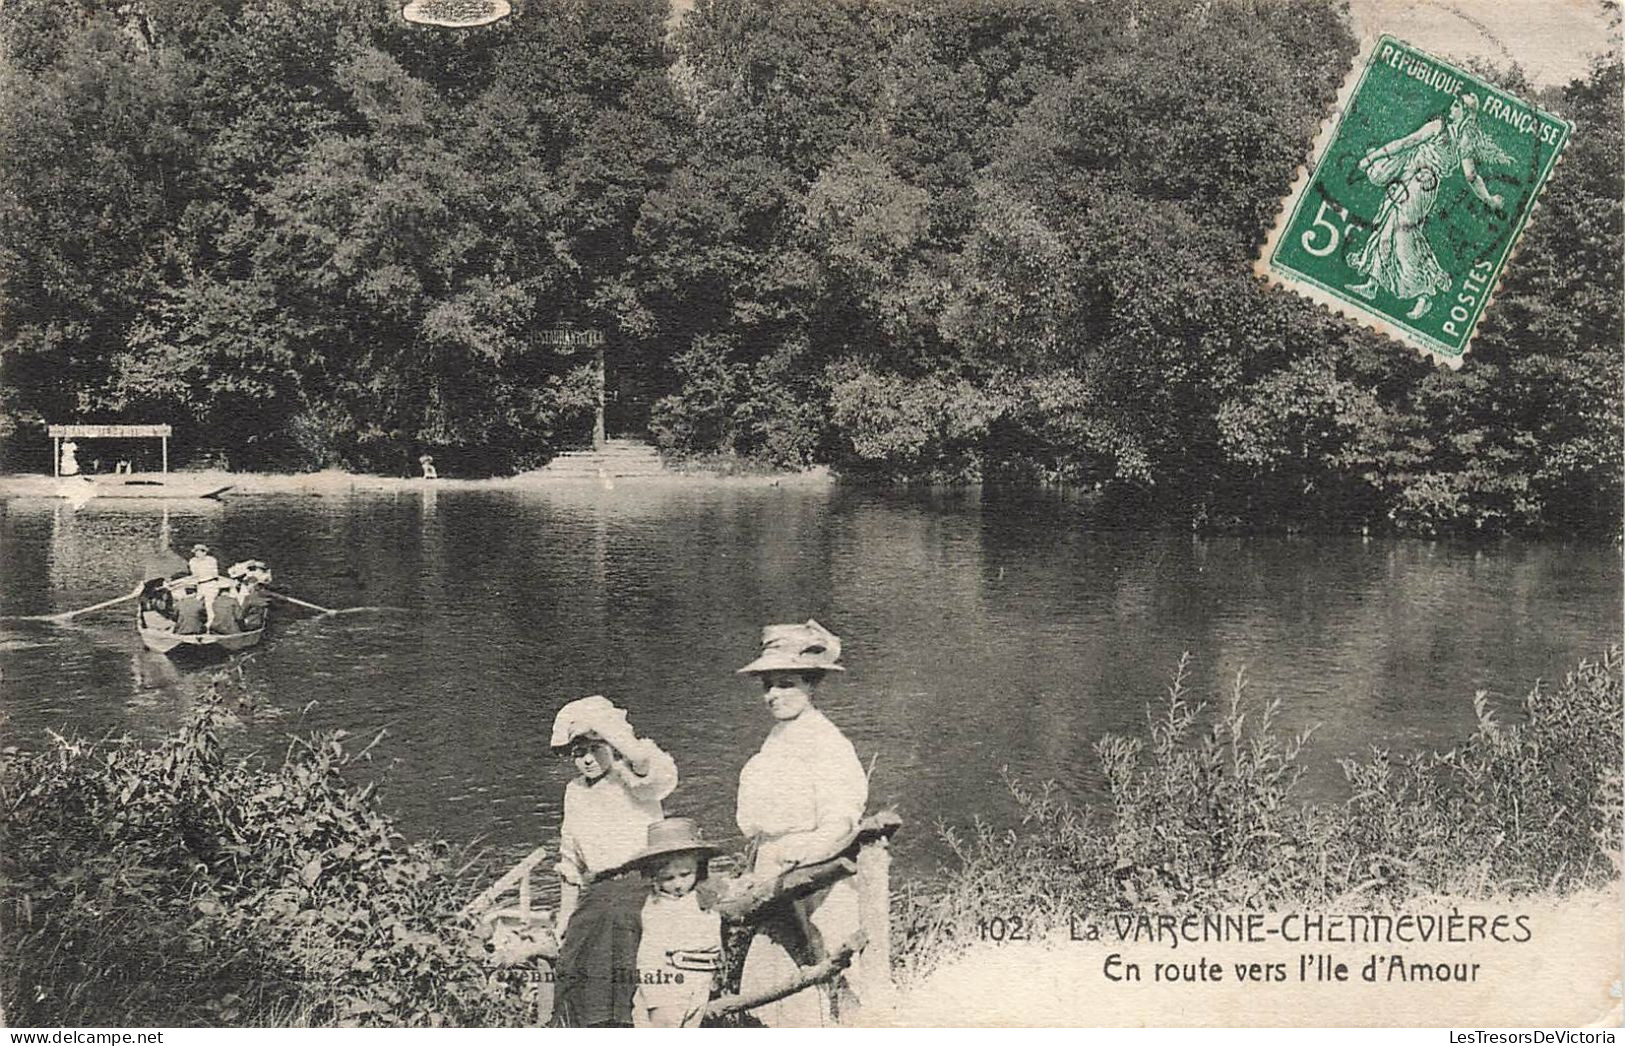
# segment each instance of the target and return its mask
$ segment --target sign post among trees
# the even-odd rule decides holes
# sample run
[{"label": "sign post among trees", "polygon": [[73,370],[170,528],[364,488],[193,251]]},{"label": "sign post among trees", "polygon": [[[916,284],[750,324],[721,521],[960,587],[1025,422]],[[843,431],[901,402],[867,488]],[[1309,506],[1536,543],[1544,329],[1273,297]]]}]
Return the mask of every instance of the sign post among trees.
[{"label": "sign post among trees", "polygon": [[602,451],[607,441],[607,369],[605,347],[606,340],[602,331],[598,329],[583,330],[560,327],[542,333],[541,342],[562,349],[567,356],[579,347],[591,346],[594,353],[590,379],[592,383],[592,398],[594,413],[592,449]]},{"label": "sign post among trees", "polygon": [[604,344],[601,338],[596,341],[595,354],[596,384],[596,397],[593,442],[594,449],[599,451],[603,450],[607,441],[606,424],[607,378]]}]

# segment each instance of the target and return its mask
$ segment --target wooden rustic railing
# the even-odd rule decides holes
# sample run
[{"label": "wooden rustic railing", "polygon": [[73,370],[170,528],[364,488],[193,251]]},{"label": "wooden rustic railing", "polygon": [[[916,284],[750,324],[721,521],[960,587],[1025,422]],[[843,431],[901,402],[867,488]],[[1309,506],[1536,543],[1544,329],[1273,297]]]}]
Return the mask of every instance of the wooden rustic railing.
[{"label": "wooden rustic railing", "polygon": [[[711,1018],[747,1011],[834,978],[850,967],[852,984],[864,1010],[872,1015],[890,1010],[896,1001],[891,974],[890,903],[890,839],[902,826],[901,818],[889,809],[863,819],[849,843],[832,858],[759,880],[747,875],[709,881],[710,907],[730,923],[747,925],[756,921],[769,906],[814,892],[842,879],[855,876],[859,899],[859,931],[815,965],[803,968],[791,982],[746,996],[729,994],[710,1001],[702,1014]],[[559,952],[550,911],[535,908],[532,875],[546,858],[546,848],[539,846],[466,906],[462,913],[491,927],[494,961],[510,963],[539,957],[554,963]]]},{"label": "wooden rustic railing", "polygon": [[685,1026],[698,1026],[705,1018],[718,1018],[755,1009],[832,979],[849,967],[857,956],[862,954],[868,942],[866,932],[859,930],[829,956],[814,965],[801,969],[796,976],[786,983],[753,993],[725,995],[709,1001],[703,1009],[684,1022]]},{"label": "wooden rustic railing", "polygon": [[[731,923],[749,924],[769,905],[809,894],[842,879],[855,876],[859,897],[859,940],[852,941],[853,986],[865,1009],[888,1011],[894,1002],[895,991],[891,976],[890,903],[890,839],[902,827],[901,817],[889,810],[865,818],[846,847],[825,862],[798,867],[766,880],[750,880],[747,876],[733,881],[739,888],[731,889],[724,883],[711,907]],[[840,973],[844,963],[821,979],[826,980]]]},{"label": "wooden rustic railing", "polygon": [[[461,914],[478,916],[488,921],[500,918],[512,918],[525,922],[533,921],[545,914],[532,908],[533,888],[531,876],[535,869],[547,856],[547,848],[543,845],[533,851],[462,909]],[[498,908],[498,902],[510,891],[517,891],[516,903],[510,908]]]}]

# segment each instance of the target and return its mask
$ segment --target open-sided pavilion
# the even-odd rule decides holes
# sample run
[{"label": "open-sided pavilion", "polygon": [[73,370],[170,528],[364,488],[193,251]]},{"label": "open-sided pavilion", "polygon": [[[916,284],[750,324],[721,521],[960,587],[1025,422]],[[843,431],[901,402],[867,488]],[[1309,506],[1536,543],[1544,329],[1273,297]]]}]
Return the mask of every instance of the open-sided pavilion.
[{"label": "open-sided pavilion", "polygon": [[48,434],[53,440],[53,475],[60,478],[61,462],[61,447],[63,439],[87,439],[108,438],[127,439],[154,438],[162,441],[162,473],[167,476],[168,468],[168,441],[172,433],[172,427],[167,424],[150,425],[130,424],[63,424],[48,426]]}]

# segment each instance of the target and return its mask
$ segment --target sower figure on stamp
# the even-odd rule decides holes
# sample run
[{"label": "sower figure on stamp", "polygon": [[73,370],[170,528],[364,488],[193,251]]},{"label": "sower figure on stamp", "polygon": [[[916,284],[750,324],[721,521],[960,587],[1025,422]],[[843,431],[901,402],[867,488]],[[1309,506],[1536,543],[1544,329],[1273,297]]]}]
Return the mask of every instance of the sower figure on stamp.
[{"label": "sower figure on stamp", "polygon": [[[761,656],[738,672],[759,677],[768,711],[775,721],[759,752],[742,768],[736,821],[755,852],[751,873],[763,878],[834,857],[852,841],[868,800],[867,778],[850,741],[813,703],[816,688],[827,672],[839,672],[840,639],[811,619],[803,624],[774,625],[763,628]],[[859,899],[855,882],[845,878],[803,898],[779,906],[750,942],[740,981],[741,995],[789,981],[804,967],[820,961],[859,929]],[[834,1022],[836,986],[810,988],[752,1011],[765,1025],[789,1027],[823,1026]]]},{"label": "sower figure on stamp", "polygon": [[1478,162],[1508,163],[1509,156],[1483,132],[1478,123],[1479,102],[1470,92],[1454,100],[1446,117],[1433,119],[1409,135],[1368,151],[1359,162],[1358,170],[1385,191],[1370,240],[1349,258],[1349,265],[1368,278],[1363,283],[1347,285],[1350,291],[1369,300],[1381,289],[1398,298],[1416,298],[1407,316],[1414,321],[1429,311],[1434,296],[1448,291],[1454,280],[1442,267],[1427,237],[1427,222],[1446,178],[1459,169],[1472,192],[1488,207],[1500,211],[1505,198],[1490,192],[1476,166]]},{"label": "sower figure on stamp", "polygon": [[551,741],[553,749],[570,756],[579,775],[566,786],[560,848],[561,902],[556,924],[561,938],[553,1024],[571,1026],[623,1026],[631,1024],[643,906],[648,892],[641,875],[627,864],[646,847],[649,826],[664,819],[662,802],[676,788],[678,776],[674,761],[652,741],[636,737],[624,711],[597,694],[565,705],[556,716]]}]

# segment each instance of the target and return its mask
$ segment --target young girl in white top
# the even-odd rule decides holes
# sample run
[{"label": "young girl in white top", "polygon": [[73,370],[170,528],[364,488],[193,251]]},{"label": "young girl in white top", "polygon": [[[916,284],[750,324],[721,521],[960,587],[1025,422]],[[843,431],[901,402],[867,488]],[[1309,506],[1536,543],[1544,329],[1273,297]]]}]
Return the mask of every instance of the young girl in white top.
[{"label": "young girl in white top", "polygon": [[574,1026],[624,1025],[630,1022],[636,975],[635,964],[644,886],[625,866],[644,846],[649,826],[663,819],[662,801],[678,784],[674,760],[650,740],[637,738],[624,711],[597,695],[566,704],[555,719],[551,746],[572,758],[578,776],[566,785],[560,850],[561,904],[556,926],[562,930],[553,1023]]}]

